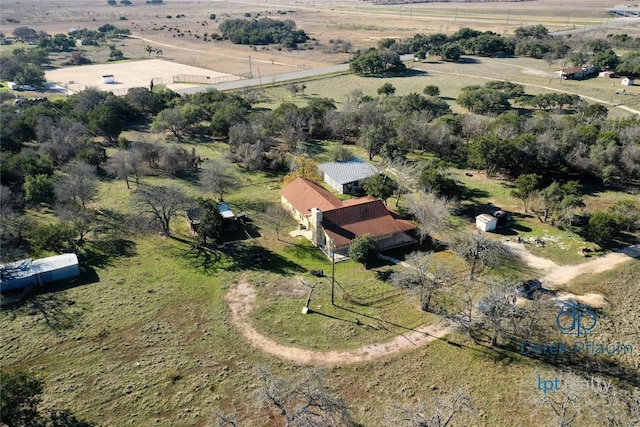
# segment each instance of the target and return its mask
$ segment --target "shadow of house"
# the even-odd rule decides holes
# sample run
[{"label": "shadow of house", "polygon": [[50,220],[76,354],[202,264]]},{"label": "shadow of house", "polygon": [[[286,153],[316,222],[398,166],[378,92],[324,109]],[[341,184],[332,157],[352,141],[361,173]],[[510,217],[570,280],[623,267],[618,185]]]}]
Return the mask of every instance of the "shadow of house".
[{"label": "shadow of house", "polygon": [[415,240],[408,233],[416,228],[411,222],[402,219],[396,214],[388,210],[382,201],[369,197],[341,201],[335,196],[315,182],[301,178],[297,178],[281,190],[281,200],[283,208],[303,226],[311,231],[311,241],[313,245],[319,248],[331,258],[335,253],[342,259],[348,257],[348,248],[352,240],[359,236],[370,234],[378,243],[380,250],[384,250],[415,243]]}]

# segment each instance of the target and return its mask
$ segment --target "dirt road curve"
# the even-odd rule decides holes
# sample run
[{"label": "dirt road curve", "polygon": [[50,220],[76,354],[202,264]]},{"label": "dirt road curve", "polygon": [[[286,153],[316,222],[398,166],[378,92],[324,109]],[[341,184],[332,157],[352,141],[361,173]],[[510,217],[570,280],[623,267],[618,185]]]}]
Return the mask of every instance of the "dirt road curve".
[{"label": "dirt road curve", "polygon": [[[252,346],[268,354],[300,364],[327,365],[346,365],[380,358],[423,345],[449,334],[455,329],[455,325],[447,321],[443,321],[435,325],[429,325],[418,328],[406,334],[400,335],[387,342],[368,345],[349,351],[314,351],[280,344],[258,332],[251,324],[250,316],[256,297],[255,289],[243,276],[240,281],[232,285],[226,296],[231,312],[231,320],[235,327],[242,333]],[[524,244],[504,242],[531,267],[548,272],[541,280],[550,290],[583,274],[594,274],[611,269],[621,263],[640,256],[640,243],[578,265],[560,266],[550,260],[535,256],[528,252]],[[585,302],[598,306],[605,303],[602,295],[590,294],[585,296]],[[563,297],[575,297],[569,293]]]},{"label": "dirt road curve", "polygon": [[253,307],[256,295],[254,287],[243,277],[239,282],[233,285],[227,294],[227,299],[231,312],[231,320],[253,347],[257,348],[264,352],[284,359],[303,364],[346,365],[371,360],[408,349],[423,345],[435,339],[443,337],[452,331],[454,325],[444,321],[435,325],[424,326],[386,342],[368,345],[349,351],[315,351],[282,345],[259,333],[251,324],[249,315]]},{"label": "dirt road curve", "polygon": [[565,266],[560,266],[550,260],[532,255],[526,248],[524,244],[509,241],[504,243],[523,259],[530,267],[541,270],[546,271],[546,275],[539,279],[548,289],[555,289],[560,285],[564,284],[577,277],[584,274],[597,274],[612,269],[617,265],[630,259],[640,257],[640,244],[633,245],[620,250],[594,259],[582,264]]}]

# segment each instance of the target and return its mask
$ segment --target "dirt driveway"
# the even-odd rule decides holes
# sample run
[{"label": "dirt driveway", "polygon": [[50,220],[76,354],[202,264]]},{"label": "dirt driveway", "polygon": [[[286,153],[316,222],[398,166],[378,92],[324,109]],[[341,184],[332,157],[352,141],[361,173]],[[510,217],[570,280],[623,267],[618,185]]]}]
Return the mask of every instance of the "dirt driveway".
[{"label": "dirt driveway", "polygon": [[266,353],[301,364],[326,365],[346,365],[375,359],[427,344],[435,339],[441,338],[453,331],[453,325],[447,321],[443,321],[435,325],[429,325],[418,328],[406,334],[400,335],[389,341],[364,346],[354,350],[346,351],[316,351],[282,345],[259,333],[251,324],[250,314],[254,305],[256,294],[254,286],[243,276],[240,281],[232,286],[227,295],[227,299],[231,312],[231,320],[253,347],[257,348]]},{"label": "dirt driveway", "polygon": [[[232,285],[226,296],[231,313],[231,321],[252,346],[268,354],[300,364],[325,365],[347,365],[384,357],[423,345],[449,334],[455,330],[456,325],[451,322],[444,320],[435,325],[427,325],[416,329],[406,334],[400,335],[387,342],[366,345],[356,349],[347,351],[317,351],[282,345],[258,332],[251,324],[250,314],[255,303],[256,293],[254,286],[243,276],[240,281]],[[513,242],[504,242],[531,267],[548,272],[540,279],[549,289],[554,289],[582,274],[594,274],[609,270],[621,263],[640,256],[640,244],[625,248],[579,265],[559,266],[552,261],[530,254],[524,245]],[[590,294],[578,296],[567,293],[559,293],[558,299],[576,298],[585,303],[595,306],[606,304],[603,296],[599,294]]]},{"label": "dirt driveway", "polygon": [[547,273],[539,279],[548,289],[557,289],[560,285],[565,284],[577,277],[584,274],[597,274],[612,269],[619,264],[634,258],[640,257],[640,244],[633,245],[597,258],[581,264],[575,265],[560,266],[551,260],[539,257],[532,254],[527,250],[525,245],[508,240],[505,244],[531,267],[536,269],[545,271]]}]

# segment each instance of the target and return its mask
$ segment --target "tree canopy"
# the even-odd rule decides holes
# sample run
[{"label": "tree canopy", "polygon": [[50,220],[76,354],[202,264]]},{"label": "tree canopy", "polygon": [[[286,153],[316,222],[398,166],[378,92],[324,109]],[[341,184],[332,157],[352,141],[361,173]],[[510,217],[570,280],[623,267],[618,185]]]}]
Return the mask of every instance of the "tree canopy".
[{"label": "tree canopy", "polygon": [[269,18],[253,19],[254,20],[234,19],[226,20],[220,24],[219,28],[222,33],[222,37],[229,40],[235,44],[240,44],[263,45],[278,43],[290,48],[295,48],[297,44],[306,42],[309,38],[303,30],[296,30],[296,25],[294,21],[290,20],[286,20],[282,21]]}]

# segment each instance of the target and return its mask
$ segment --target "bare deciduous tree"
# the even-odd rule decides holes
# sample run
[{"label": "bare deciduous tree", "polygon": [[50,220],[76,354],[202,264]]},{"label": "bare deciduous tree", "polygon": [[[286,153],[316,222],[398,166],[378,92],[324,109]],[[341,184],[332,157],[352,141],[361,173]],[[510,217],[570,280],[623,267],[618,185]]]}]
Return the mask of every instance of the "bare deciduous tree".
[{"label": "bare deciduous tree", "polygon": [[141,185],[133,194],[132,202],[138,210],[139,214],[157,223],[165,235],[170,236],[170,221],[188,206],[188,199],[182,189],[175,185],[164,187],[159,186]]},{"label": "bare deciduous tree", "polygon": [[78,238],[78,245],[81,246],[84,242],[85,238],[94,228],[96,224],[96,212],[92,209],[87,209],[74,204],[63,204],[56,207],[57,215],[60,219],[68,224],[72,230],[76,231]]},{"label": "bare deciduous tree", "polygon": [[92,201],[97,194],[97,180],[95,174],[95,168],[82,161],[72,161],[65,169],[66,174],[60,177],[54,185],[54,191],[58,202],[62,204],[74,203],[78,203],[85,209],[88,202]]},{"label": "bare deciduous tree", "polygon": [[[579,393],[579,391],[568,387],[559,387],[559,389],[544,393],[540,392],[537,398],[538,405],[550,407],[555,415],[557,423],[556,425],[560,427],[571,427],[585,408],[591,399],[586,398],[586,393]],[[573,375],[565,376],[564,380],[571,379],[574,381],[579,379]]]},{"label": "bare deciduous tree", "polygon": [[492,288],[489,294],[482,298],[477,305],[479,310],[483,316],[483,320],[488,323],[491,329],[491,346],[497,346],[500,338],[506,330],[516,330],[514,320],[524,318],[524,310],[516,306],[514,292],[515,285],[508,282],[500,282],[492,284]]},{"label": "bare deciduous tree", "polygon": [[290,221],[290,216],[282,207],[279,203],[275,203],[268,206],[263,216],[263,220],[274,230],[277,240],[280,240],[280,232],[286,223]]},{"label": "bare deciduous tree", "polygon": [[325,385],[322,379],[322,373],[317,370],[309,371],[305,377],[298,381],[294,381],[274,378],[267,369],[260,369],[260,375],[263,385],[260,396],[265,404],[277,410],[281,416],[286,427],[339,426],[350,426],[354,425],[347,406],[343,399],[336,396],[334,390]]},{"label": "bare deciduous tree", "polygon": [[459,234],[452,244],[454,251],[466,261],[470,265],[469,279],[474,280],[477,269],[482,266],[497,267],[509,253],[508,249],[501,243],[490,239],[487,234],[479,230],[476,234],[468,232]]},{"label": "bare deciduous tree", "polygon": [[222,201],[224,194],[238,187],[238,181],[230,164],[219,159],[213,159],[206,162],[199,175],[200,184],[205,190],[217,195],[219,200]]},{"label": "bare deciduous tree", "polygon": [[441,289],[449,284],[454,275],[452,270],[448,264],[441,260],[437,259],[434,253],[413,252],[407,256],[405,263],[408,267],[404,270],[395,272],[391,275],[390,280],[394,285],[412,290],[419,295],[422,310],[427,311],[431,310],[431,303],[433,298],[437,293]]},{"label": "bare deciduous tree", "polygon": [[444,427],[458,425],[469,425],[473,420],[473,408],[470,396],[466,390],[460,388],[454,392],[439,396],[434,396],[426,402],[421,400],[408,407],[402,407],[388,416],[388,424],[400,427]]},{"label": "bare deciduous tree", "polygon": [[450,228],[451,202],[445,198],[439,197],[433,193],[428,193],[420,192],[416,195],[412,195],[409,200],[409,211],[417,220],[421,246],[425,237],[430,236],[434,244],[438,244],[433,235],[443,232]]}]

